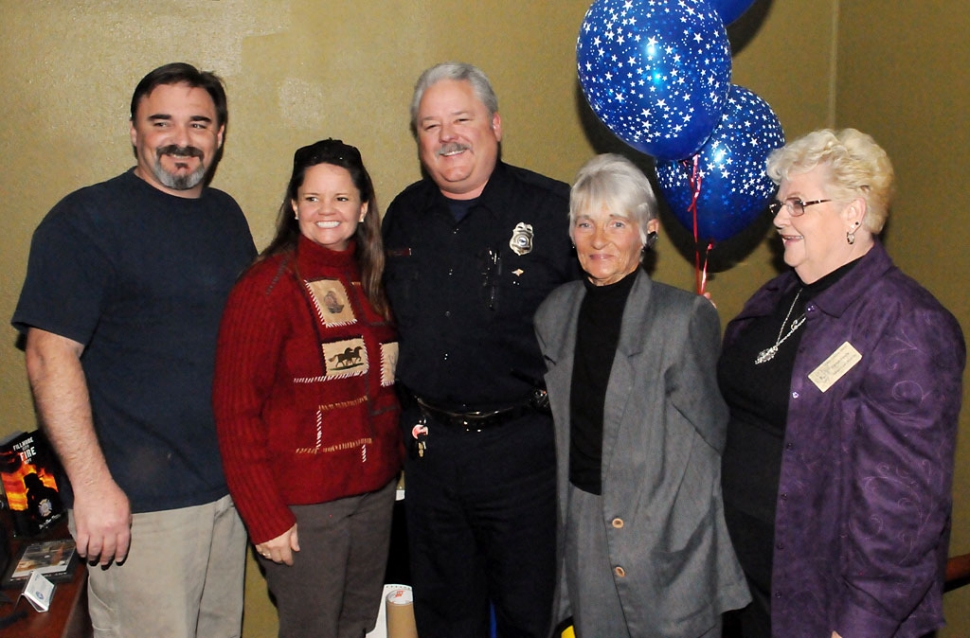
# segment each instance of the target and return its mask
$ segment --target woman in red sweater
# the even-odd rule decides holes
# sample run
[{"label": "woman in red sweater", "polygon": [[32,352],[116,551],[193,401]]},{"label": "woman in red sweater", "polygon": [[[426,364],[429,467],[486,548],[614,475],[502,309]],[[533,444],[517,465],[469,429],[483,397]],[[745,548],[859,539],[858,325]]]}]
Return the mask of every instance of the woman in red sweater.
[{"label": "woman in red sweater", "polygon": [[360,636],[373,627],[379,610],[388,548],[396,479],[404,453],[397,424],[399,409],[393,386],[398,344],[381,284],[384,258],[373,185],[356,148],[331,138],[297,150],[286,196],[280,210],[276,236],[234,288],[227,303],[219,335],[213,404],[228,487],[256,548],[279,611],[280,636]]}]

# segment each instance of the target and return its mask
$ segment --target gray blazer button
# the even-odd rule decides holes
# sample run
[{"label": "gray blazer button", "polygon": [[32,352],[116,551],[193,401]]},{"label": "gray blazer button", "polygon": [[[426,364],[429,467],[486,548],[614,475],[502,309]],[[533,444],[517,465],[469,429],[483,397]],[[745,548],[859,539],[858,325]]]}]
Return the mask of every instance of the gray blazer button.
[{"label": "gray blazer button", "polygon": [[612,526],[616,529],[622,529],[624,526],[624,521],[620,518],[615,518],[612,522]]},{"label": "gray blazer button", "polygon": [[625,575],[625,571],[622,567],[618,566],[614,568],[614,572],[618,578],[624,578],[626,574]]}]

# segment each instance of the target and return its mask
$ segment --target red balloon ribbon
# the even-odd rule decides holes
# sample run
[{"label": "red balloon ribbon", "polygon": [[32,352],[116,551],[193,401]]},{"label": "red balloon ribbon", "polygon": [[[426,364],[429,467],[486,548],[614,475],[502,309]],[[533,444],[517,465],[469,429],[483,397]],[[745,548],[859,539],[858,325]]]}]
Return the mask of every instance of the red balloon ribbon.
[{"label": "red balloon ribbon", "polygon": [[702,267],[701,262],[701,252],[698,234],[697,203],[701,190],[702,178],[699,171],[700,153],[693,155],[690,160],[685,159],[680,161],[688,173],[688,180],[691,191],[691,201],[688,211],[692,214],[693,222],[693,232],[695,244],[695,278],[697,294],[704,295],[707,279],[707,271],[710,253],[714,246],[714,240],[708,240]]}]

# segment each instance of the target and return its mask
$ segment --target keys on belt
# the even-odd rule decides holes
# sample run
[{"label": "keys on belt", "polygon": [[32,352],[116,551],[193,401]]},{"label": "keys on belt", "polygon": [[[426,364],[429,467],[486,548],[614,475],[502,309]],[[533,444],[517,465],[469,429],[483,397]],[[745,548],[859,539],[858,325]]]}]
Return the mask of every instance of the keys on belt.
[{"label": "keys on belt", "polygon": [[532,412],[536,409],[531,403],[498,410],[490,411],[455,412],[436,407],[418,397],[413,396],[422,413],[421,419],[412,427],[411,434],[416,442],[416,450],[419,458],[423,458],[427,452],[429,433],[428,423],[429,419],[446,426],[459,428],[468,433],[475,433],[504,424]]},{"label": "keys on belt", "polygon": [[421,421],[413,427],[411,432],[412,436],[417,442],[417,449],[419,457],[423,458],[427,447],[428,429],[426,423],[426,419],[422,417]]}]

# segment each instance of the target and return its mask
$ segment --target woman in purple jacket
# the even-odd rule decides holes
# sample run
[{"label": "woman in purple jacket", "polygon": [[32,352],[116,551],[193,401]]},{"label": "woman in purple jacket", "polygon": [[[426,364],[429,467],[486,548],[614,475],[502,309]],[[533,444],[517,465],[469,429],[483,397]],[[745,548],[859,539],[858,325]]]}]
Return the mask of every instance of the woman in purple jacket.
[{"label": "woman in purple jacket", "polygon": [[894,175],[888,156],[868,135],[848,129],[816,131],[772,153],[767,171],[780,187],[771,209],[790,270],[761,287],[727,328],[719,369],[720,388],[732,411],[723,463],[723,488],[727,522],[754,599],[740,617],[743,638],[878,638],[923,636],[943,624],[941,598],[949,532],[953,462],[965,357],[964,339],[956,319],[926,290],[894,266],[877,236],[886,222]]}]

